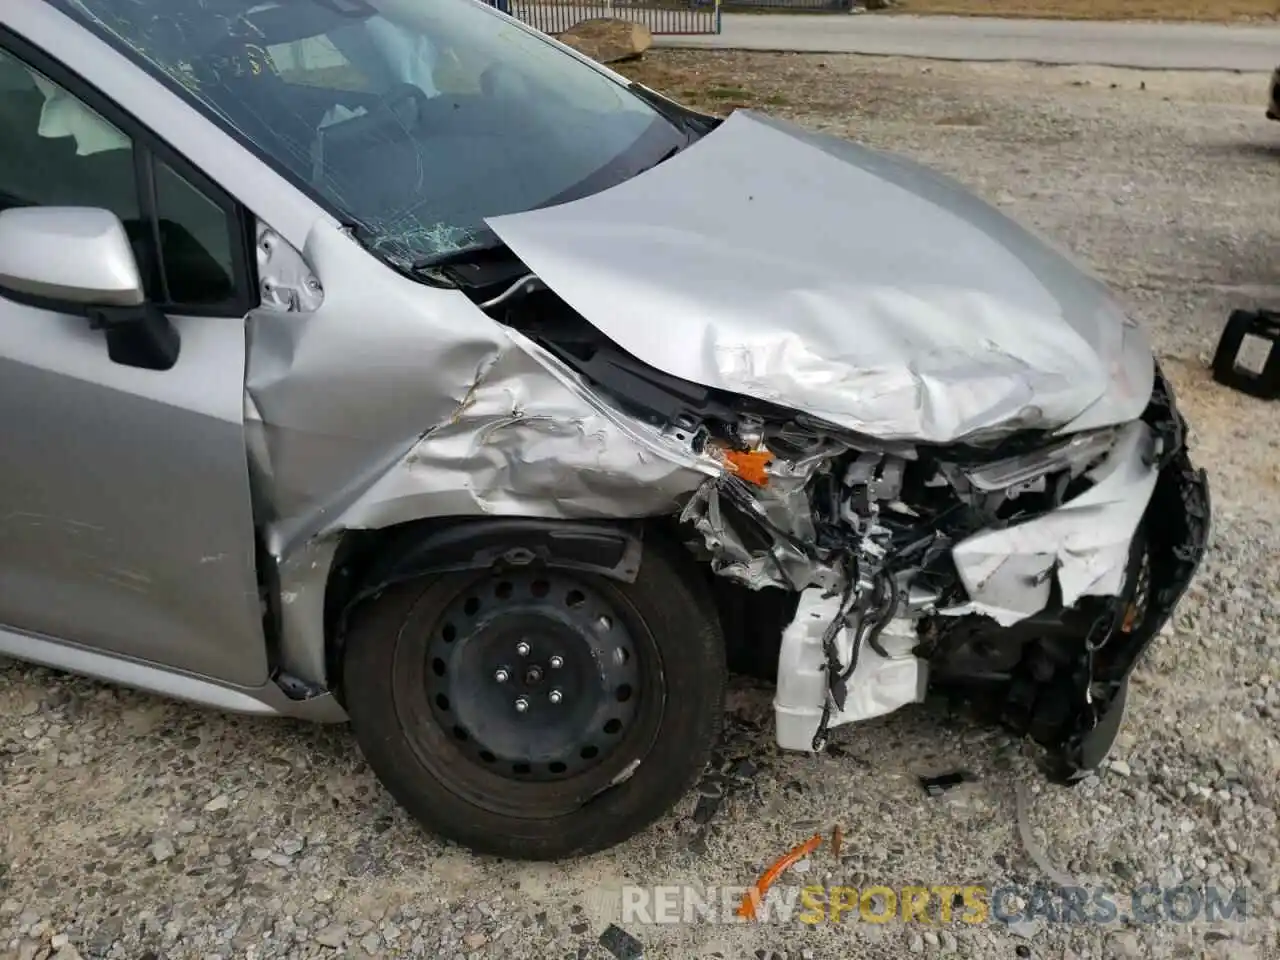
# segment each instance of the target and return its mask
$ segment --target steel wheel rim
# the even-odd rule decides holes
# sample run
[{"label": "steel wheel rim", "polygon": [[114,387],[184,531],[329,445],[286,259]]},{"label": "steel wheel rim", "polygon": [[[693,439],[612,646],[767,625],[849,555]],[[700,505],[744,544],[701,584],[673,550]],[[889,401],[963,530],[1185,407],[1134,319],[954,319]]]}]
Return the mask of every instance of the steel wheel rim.
[{"label": "steel wheel rim", "polygon": [[[491,812],[524,819],[544,819],[567,815],[629,778],[656,743],[666,702],[664,671],[657,642],[641,614],[617,586],[599,577],[536,570],[456,576],[447,589],[451,596],[442,614],[427,618],[413,611],[401,629],[393,667],[393,698],[406,738],[417,759],[452,793],[467,802]],[[600,725],[601,742],[611,746],[571,768],[552,770],[548,759],[545,770],[516,771],[499,771],[496,752],[492,761],[481,758],[466,727],[455,722],[442,724],[434,679],[439,679],[435,659],[443,659],[447,676],[450,660],[438,656],[437,640],[456,645],[460,634],[455,626],[452,641],[444,641],[445,627],[455,606],[482,591],[497,591],[505,581],[515,594],[517,581],[529,586],[544,580],[548,597],[555,593],[553,585],[581,591],[586,599],[602,602],[613,610],[613,629],[630,641],[627,667],[635,672],[629,695],[618,701],[615,685],[613,709],[626,708],[632,718],[620,727]],[[449,719],[457,714],[450,700]],[[465,738],[453,727],[461,725]]]}]

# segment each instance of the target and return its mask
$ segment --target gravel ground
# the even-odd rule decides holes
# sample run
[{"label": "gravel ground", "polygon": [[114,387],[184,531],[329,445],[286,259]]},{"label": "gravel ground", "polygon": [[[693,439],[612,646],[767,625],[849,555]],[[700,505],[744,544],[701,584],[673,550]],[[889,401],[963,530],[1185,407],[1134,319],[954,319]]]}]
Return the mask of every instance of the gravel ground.
[{"label": "gravel ground", "polygon": [[[1143,881],[1246,888],[1257,923],[906,925],[902,924],[626,925],[652,957],[895,958],[914,954],[980,957],[1280,957],[1280,901],[1280,632],[1280,533],[1280,405],[1264,405],[1214,385],[1204,365],[1230,308],[1272,301],[1280,290],[1280,224],[1271,216],[1280,179],[1280,127],[1261,118],[1265,78],[910,62],[857,58],[664,52],[629,69],[678,96],[726,108],[745,103],[912,155],[952,174],[1096,266],[1150,329],[1195,429],[1195,457],[1211,471],[1216,512],[1212,552],[1179,615],[1135,676],[1127,721],[1109,769],[1071,790],[1042,782],[1025,747],[928,704],[837,734],[831,756],[781,756],[772,748],[768,691],[737,684],[721,755],[700,791],[653,830],[609,853],[573,863],[535,866],[485,861],[421,835],[371,778],[346,730],[223,716],[19,664],[0,662],[0,956],[69,958],[367,956],[608,958],[597,939],[618,916],[623,884],[746,884],[788,847],[838,821],[846,833],[839,861],[824,846],[806,863],[802,881],[865,884],[1032,884],[1064,870],[1081,883],[1126,890]],[[962,766],[977,779],[938,800],[922,795],[915,776]],[[1027,804],[1020,820],[1014,795],[1021,784]]]}]

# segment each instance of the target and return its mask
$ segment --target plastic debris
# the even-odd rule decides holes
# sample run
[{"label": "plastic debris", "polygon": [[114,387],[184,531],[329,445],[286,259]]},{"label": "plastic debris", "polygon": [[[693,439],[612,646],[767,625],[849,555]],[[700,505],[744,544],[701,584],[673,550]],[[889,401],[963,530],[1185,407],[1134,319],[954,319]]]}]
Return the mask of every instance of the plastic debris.
[{"label": "plastic debris", "polygon": [[821,845],[824,837],[820,834],[814,834],[808,840],[792,849],[772,864],[761,876],[754,886],[747,891],[737,911],[737,915],[745,919],[755,919],[757,906],[763,901],[765,893],[779,877],[794,864],[808,856]]},{"label": "plastic debris", "polygon": [[926,794],[931,797],[938,797],[964,783],[973,782],[977,779],[968,771],[961,770],[930,777],[920,776],[919,781]]},{"label": "plastic debris", "polygon": [[614,924],[610,924],[600,936],[599,943],[618,960],[643,960],[644,952],[642,944],[633,936]]},{"label": "plastic debris", "polygon": [[[1260,399],[1280,399],[1280,313],[1266,310],[1249,311],[1237,310],[1231,314],[1218,344],[1212,364],[1213,376],[1217,382]],[[1241,355],[1255,345],[1259,347],[1265,344],[1267,353],[1261,358],[1246,358]]]}]

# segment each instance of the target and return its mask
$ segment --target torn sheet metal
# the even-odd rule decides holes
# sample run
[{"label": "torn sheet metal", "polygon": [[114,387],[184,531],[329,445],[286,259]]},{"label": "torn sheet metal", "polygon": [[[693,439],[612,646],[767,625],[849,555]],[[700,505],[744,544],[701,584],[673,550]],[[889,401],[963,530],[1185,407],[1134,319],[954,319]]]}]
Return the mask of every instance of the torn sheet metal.
[{"label": "torn sheet metal", "polygon": [[631,518],[676,513],[698,484],[723,472],[718,461],[693,455],[688,446],[607,406],[584,388],[574,373],[517,331],[503,329],[510,342],[478,371],[469,393],[445,422],[432,426],[397,465],[378,480],[329,527],[376,528],[421,517],[476,514],[576,518]]},{"label": "torn sheet metal", "polygon": [[[350,527],[376,527],[428,516],[502,514],[554,518],[629,517],[678,509],[677,499],[691,492],[721,465],[602,404],[568,371],[526,339],[488,318],[461,293],[428,288],[389,270],[331,223],[318,222],[309,237],[304,256],[318,278],[342,276],[342,284],[329,284],[315,309],[287,311],[267,306],[250,314],[246,417],[255,488],[269,521],[268,549],[283,558],[316,535]],[[365,294],[379,292],[373,309]]]},{"label": "torn sheet metal", "polygon": [[[802,592],[794,619],[784,632],[778,662],[777,690],[774,701],[776,734],[779,749],[811,751],[828,695],[828,679],[823,642],[826,629],[841,612],[842,595],[815,588]],[[833,711],[826,726],[830,728],[887,714],[909,703],[923,701],[927,683],[927,664],[912,653],[917,642],[913,620],[896,616],[879,635],[879,643],[888,657],[882,656],[869,644],[862,645],[855,668],[847,682],[844,709]],[[855,631],[847,625],[835,637],[840,664],[851,663]]]},{"label": "torn sheet metal", "polygon": [[796,460],[774,459],[767,466],[768,484],[757,491],[757,498],[765,514],[772,524],[804,543],[812,543],[815,536],[812,508],[809,499],[809,483],[815,474],[828,467],[839,456],[848,451],[848,446],[832,442]]},{"label": "torn sheet metal", "polygon": [[1139,417],[1151,392],[1151,354],[1101,284],[1030,232],[949,180],[903,160],[746,111],[738,111],[712,132],[674,157],[637,177],[582,200],[488,220],[489,227],[557,294],[629,353],[673,376],[792,407],[876,438],[948,442],[986,432],[1061,426],[1089,409],[1093,425]]},{"label": "torn sheet metal", "polygon": [[[713,478],[704,482],[686,504],[679,518],[699,532],[710,555],[713,571],[755,590],[772,586],[796,591],[816,586],[834,590],[842,581],[844,572],[833,562],[825,562],[816,554],[811,541],[790,535],[786,528],[773,525],[763,497],[757,500],[755,492],[732,478]],[[812,525],[811,515],[806,504],[804,520],[796,523]]]},{"label": "torn sheet metal", "polygon": [[286,673],[316,687],[328,687],[325,634],[325,601],[333,559],[340,541],[337,537],[314,539],[302,545],[277,566],[280,626],[279,668]]},{"label": "torn sheet metal", "polygon": [[814,546],[816,538],[813,511],[809,498],[809,483],[817,473],[826,469],[850,447],[836,441],[826,441],[794,459],[773,458],[764,466],[765,481],[758,486],[723,474],[705,482],[684,507],[680,519],[701,533],[715,572],[756,590],[771,586],[798,591],[814,585],[837,590],[845,576],[837,561],[822,556]]},{"label": "torn sheet metal", "polygon": [[317,309],[323,301],[323,290],[318,279],[297,250],[265,223],[260,220],[257,225],[255,246],[262,307],[289,312],[300,311],[311,312]]},{"label": "torn sheet metal", "polygon": [[941,612],[952,614],[978,612],[993,617],[1001,626],[1009,626],[1043,609],[1049,600],[1052,577],[1057,576],[1064,606],[1071,607],[1085,595],[1116,596],[1123,589],[1131,542],[1154,491],[1159,472],[1153,457],[1154,439],[1149,427],[1141,420],[1124,427],[1107,459],[1087,475],[1096,485],[1048,514],[1004,529],[983,532],[963,540],[953,548],[953,558],[971,603]]}]

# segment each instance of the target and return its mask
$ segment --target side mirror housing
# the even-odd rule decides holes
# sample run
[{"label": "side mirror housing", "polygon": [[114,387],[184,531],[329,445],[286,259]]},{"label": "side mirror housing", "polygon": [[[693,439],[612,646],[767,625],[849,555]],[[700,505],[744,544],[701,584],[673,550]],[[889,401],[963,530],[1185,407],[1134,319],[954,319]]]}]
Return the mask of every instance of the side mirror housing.
[{"label": "side mirror housing", "polygon": [[115,214],[103,209],[80,207],[24,207],[0,211],[0,286],[36,298],[86,306],[139,307],[145,300],[141,276],[123,224]]},{"label": "side mirror housing", "polygon": [[117,215],[104,209],[81,207],[25,207],[0,211],[0,287],[39,306],[87,316],[92,328],[104,331],[109,359],[116,363],[151,370],[169,370],[176,363],[180,348],[180,333],[160,308],[147,302],[139,268],[123,224]]}]

